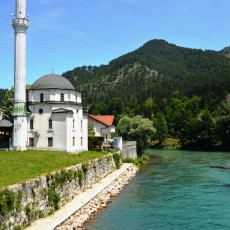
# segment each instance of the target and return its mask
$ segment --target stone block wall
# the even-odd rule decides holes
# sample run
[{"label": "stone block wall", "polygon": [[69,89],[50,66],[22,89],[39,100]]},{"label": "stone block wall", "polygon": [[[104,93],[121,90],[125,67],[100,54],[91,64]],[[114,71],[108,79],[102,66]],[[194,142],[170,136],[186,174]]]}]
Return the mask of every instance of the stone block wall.
[{"label": "stone block wall", "polygon": [[30,223],[39,218],[47,216],[52,213],[81,192],[88,188],[92,187],[92,185],[116,169],[112,153],[99,159],[96,159],[85,163],[72,166],[61,171],[54,172],[28,181],[24,183],[7,187],[5,190],[0,191],[0,230],[18,230],[29,225]]}]

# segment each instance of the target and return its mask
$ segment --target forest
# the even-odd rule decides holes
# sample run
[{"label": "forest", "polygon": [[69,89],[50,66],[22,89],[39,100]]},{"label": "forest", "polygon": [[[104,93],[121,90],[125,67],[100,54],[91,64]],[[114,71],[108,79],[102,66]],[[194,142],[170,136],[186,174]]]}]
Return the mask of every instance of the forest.
[{"label": "forest", "polygon": [[[116,119],[115,122],[118,127],[118,131],[128,139],[135,139],[135,135],[129,130],[136,130],[135,124],[140,121],[140,117],[149,120],[154,128],[147,138],[153,143],[158,147],[163,147],[165,142],[166,138],[173,138],[178,139],[182,148],[197,149],[213,149],[230,150],[230,103],[225,100],[230,91],[230,48],[227,47],[220,51],[194,49],[181,47],[171,44],[164,40],[150,40],[141,47],[134,51],[126,54],[111,61],[108,65],[94,66],[81,66],[63,73],[63,76],[70,80],[76,90],[82,92],[84,106],[88,109],[90,114],[114,114]],[[0,99],[4,94],[8,97],[13,94],[0,89]],[[4,111],[9,110],[9,106],[5,105],[0,105]],[[125,122],[119,122],[125,118],[130,126],[125,126]],[[4,104],[11,99],[7,98],[3,100]],[[128,119],[134,119],[134,123]],[[136,139],[140,139],[139,133]],[[139,132],[141,128],[136,131]]]},{"label": "forest", "polygon": [[[157,147],[162,147],[167,137],[178,139],[182,148],[195,149],[230,149],[230,103],[225,101],[230,89],[230,49],[228,47],[220,51],[193,49],[180,47],[163,40],[151,40],[136,50],[111,61],[108,65],[94,66],[84,66],[76,68],[63,74],[66,77],[71,81],[75,88],[83,93],[84,103],[92,114],[114,114],[116,117],[116,125],[121,118],[126,117],[133,118],[139,115],[143,118],[147,118],[152,121],[156,131],[154,135],[149,136],[150,141],[158,140]],[[128,139],[129,135],[122,133]],[[125,127],[130,130],[133,127]],[[131,134],[130,139],[135,137]]]}]

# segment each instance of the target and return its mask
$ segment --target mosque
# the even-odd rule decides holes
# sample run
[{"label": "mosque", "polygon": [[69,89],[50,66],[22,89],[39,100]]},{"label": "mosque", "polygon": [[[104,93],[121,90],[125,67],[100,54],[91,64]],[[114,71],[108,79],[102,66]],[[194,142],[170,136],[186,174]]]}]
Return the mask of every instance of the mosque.
[{"label": "mosque", "polygon": [[25,150],[29,148],[55,150],[71,152],[79,152],[88,149],[88,117],[87,113],[83,111],[82,98],[81,93],[77,92],[72,84],[65,78],[59,75],[54,74],[50,74],[43,76],[34,82],[30,89],[26,91],[26,32],[29,26],[29,21],[26,14],[26,0],[16,0],[16,6],[15,17],[12,22],[15,33],[15,46],[14,69],[14,99],[12,140],[12,148],[15,150]]},{"label": "mosque", "polygon": [[88,136],[87,132],[88,128],[88,115],[83,110],[81,94],[75,90],[72,84],[65,78],[61,76],[53,74],[48,74],[38,79],[31,87],[28,91],[27,98],[27,106],[29,115],[27,122],[27,145],[31,148],[61,150],[69,152],[77,152],[87,150],[88,143],[87,140]]}]

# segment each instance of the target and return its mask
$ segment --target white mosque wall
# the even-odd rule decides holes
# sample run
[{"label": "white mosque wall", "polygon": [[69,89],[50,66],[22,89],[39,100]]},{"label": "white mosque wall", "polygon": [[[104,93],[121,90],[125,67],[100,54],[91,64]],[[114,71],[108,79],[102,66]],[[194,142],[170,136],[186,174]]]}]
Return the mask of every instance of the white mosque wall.
[{"label": "white mosque wall", "polygon": [[[31,113],[29,120],[33,119],[33,129],[30,129],[30,121],[28,121],[28,140],[27,142],[28,146],[32,144],[30,138],[33,138],[33,142],[34,146],[30,148],[57,150],[71,152],[78,152],[88,150],[88,121],[87,116],[83,116],[83,110],[82,106],[77,103],[70,103],[67,99],[75,99],[77,95],[79,103],[81,100],[81,94],[78,93],[72,90],[29,90],[28,95],[29,109]],[[60,102],[60,95],[62,92],[65,96],[65,102]],[[53,145],[48,147],[48,138],[52,138]],[[44,97],[43,96],[44,102],[40,102],[40,94],[43,93]],[[52,119],[52,129],[49,128],[49,119]],[[55,101],[51,102],[51,98],[55,98]],[[46,104],[46,100],[50,102]]]},{"label": "white mosque wall", "polygon": [[[59,102],[61,101],[61,97],[60,90],[50,89],[48,90],[29,90],[28,95],[28,101],[33,103],[40,102],[41,96],[42,93],[43,95],[43,101],[46,102]],[[64,102],[71,102],[81,104],[82,102],[81,97],[81,93],[77,92],[73,90],[62,90],[61,92],[64,96]]]}]

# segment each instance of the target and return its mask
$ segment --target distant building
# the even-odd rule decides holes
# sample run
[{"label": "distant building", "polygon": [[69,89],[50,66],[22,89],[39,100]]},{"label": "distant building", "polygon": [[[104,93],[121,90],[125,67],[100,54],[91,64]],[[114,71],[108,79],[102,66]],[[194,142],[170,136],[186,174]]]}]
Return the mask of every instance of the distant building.
[{"label": "distant building", "polygon": [[0,149],[8,149],[10,148],[11,138],[13,123],[9,120],[3,119],[3,113],[0,109]]},{"label": "distant building", "polygon": [[230,102],[230,95],[229,93],[226,97],[226,101],[229,102]]},{"label": "distant building", "polygon": [[115,126],[113,125],[115,116],[111,115],[89,115],[88,118],[88,125],[92,127],[95,133],[95,136],[100,137],[104,137],[104,145],[109,144],[112,140],[112,133],[115,133]]},{"label": "distant building", "polygon": [[0,119],[1,121],[3,117],[3,113],[0,109]]}]

